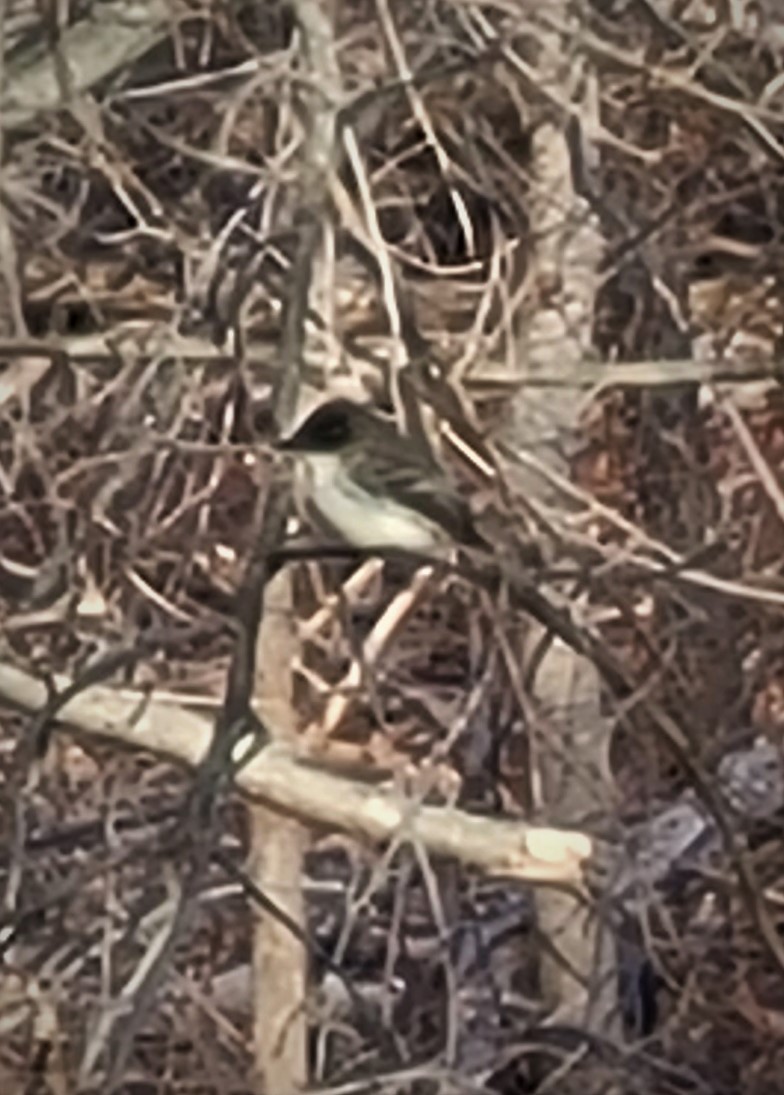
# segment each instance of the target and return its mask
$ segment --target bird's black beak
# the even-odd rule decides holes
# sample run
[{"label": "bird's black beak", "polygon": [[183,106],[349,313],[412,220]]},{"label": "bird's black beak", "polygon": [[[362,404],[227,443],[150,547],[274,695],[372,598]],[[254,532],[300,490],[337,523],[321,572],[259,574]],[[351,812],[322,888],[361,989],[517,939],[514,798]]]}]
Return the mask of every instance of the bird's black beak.
[{"label": "bird's black beak", "polygon": [[285,452],[295,451],[297,447],[296,442],[296,434],[279,438],[273,441],[272,446],[276,451]]}]

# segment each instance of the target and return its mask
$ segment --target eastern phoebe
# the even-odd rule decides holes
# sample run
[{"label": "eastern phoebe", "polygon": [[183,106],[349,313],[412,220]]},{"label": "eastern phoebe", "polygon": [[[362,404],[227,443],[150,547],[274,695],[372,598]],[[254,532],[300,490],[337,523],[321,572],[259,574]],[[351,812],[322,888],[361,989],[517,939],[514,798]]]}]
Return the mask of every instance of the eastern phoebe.
[{"label": "eastern phoebe", "polygon": [[366,550],[399,550],[440,556],[457,544],[478,545],[482,543],[475,531],[470,509],[429,452],[412,438],[402,436],[391,420],[384,418],[362,405],[342,398],[325,402],[310,413],[291,436],[277,443],[277,448],[297,456],[296,484],[317,524],[328,534],[336,534],[350,545]]}]

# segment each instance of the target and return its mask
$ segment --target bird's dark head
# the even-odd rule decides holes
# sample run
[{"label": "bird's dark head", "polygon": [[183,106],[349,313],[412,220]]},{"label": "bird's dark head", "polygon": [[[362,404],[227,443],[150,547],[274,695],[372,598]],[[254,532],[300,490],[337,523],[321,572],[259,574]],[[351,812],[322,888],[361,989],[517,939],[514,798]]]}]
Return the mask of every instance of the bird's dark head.
[{"label": "bird's dark head", "polygon": [[307,416],[292,435],[279,441],[276,447],[282,451],[314,453],[332,453],[341,451],[366,435],[373,422],[373,415],[365,407],[346,399],[336,399],[320,405]]}]

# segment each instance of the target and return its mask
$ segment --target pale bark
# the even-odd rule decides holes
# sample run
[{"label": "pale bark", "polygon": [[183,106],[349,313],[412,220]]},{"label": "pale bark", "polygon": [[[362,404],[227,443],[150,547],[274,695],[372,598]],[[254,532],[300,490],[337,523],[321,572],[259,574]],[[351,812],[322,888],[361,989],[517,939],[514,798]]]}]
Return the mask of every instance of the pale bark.
[{"label": "pale bark", "polygon": [[[384,842],[399,838],[402,833],[434,854],[449,856],[493,874],[533,883],[580,883],[593,851],[593,842],[578,831],[531,825],[517,820],[475,816],[451,807],[424,806],[390,788],[345,778],[300,760],[284,745],[270,745],[249,760],[236,774],[236,786],[251,798],[324,829],[335,829],[369,842]],[[92,686],[71,699],[57,716],[59,721],[87,738],[101,738],[132,748],[146,749],[195,769],[202,760],[213,736],[213,720],[137,692]],[[46,685],[13,666],[0,664],[0,700],[33,713],[41,709],[50,697]],[[59,690],[68,686],[68,680],[59,676],[54,682]]]},{"label": "pale bark", "polygon": [[[305,138],[300,155],[300,183],[296,197],[299,228],[281,342],[281,360],[273,391],[274,413],[279,426],[289,427],[301,398],[303,364],[316,368],[331,356],[334,279],[332,257],[334,244],[328,196],[338,154],[336,127],[341,88],[330,6],[311,0],[294,0],[293,7],[299,30],[303,83],[299,99],[305,121]],[[298,819],[258,806],[248,814],[252,830],[251,870],[259,888],[273,898],[299,929],[299,939],[279,921],[259,915],[254,938],[254,1024],[255,1060],[259,1091],[267,1095],[288,1095],[304,1087],[308,1081],[306,992],[307,988],[307,954],[301,942],[307,931],[302,884],[307,833]],[[273,741],[293,743],[297,733],[293,670],[297,653],[293,616],[295,605],[292,569],[280,571],[265,590],[265,612],[258,642],[256,694]],[[305,321],[308,311],[324,320],[325,338],[314,325]]]},{"label": "pale bark", "polygon": [[[95,4],[88,13],[63,31],[59,49],[67,68],[71,94],[83,93],[118,70],[132,63],[154,46],[169,30],[172,13],[170,4],[163,0],[104,0],[99,4]],[[9,129],[26,124],[39,114],[64,109],[64,92],[54,52],[50,49],[41,53],[36,44],[28,51],[21,51],[8,66],[8,83],[0,101],[4,128]]]},{"label": "pale bark", "polygon": [[[563,127],[548,121],[540,126],[533,137],[531,172],[535,183],[529,210],[535,243],[530,273],[539,293],[538,306],[519,345],[526,375],[574,376],[589,351],[601,239],[583,201],[574,193],[569,149]],[[555,638],[535,674],[534,692],[544,727],[541,746],[536,752],[539,789],[545,812],[569,824],[583,824],[588,816],[605,816],[613,797],[607,762],[610,732],[601,711],[599,677],[593,665]],[[543,892],[537,896],[539,925],[553,947],[541,956],[542,989],[558,1020],[609,1033],[616,1010],[614,947],[598,916],[565,893]],[[564,390],[557,398],[528,388],[515,407],[514,443],[535,453],[540,460],[559,475],[568,475],[568,454],[573,439],[581,397],[577,390]],[[569,64],[562,52],[558,35],[544,35],[539,63],[544,84],[568,95]],[[523,484],[533,497],[548,504],[563,505],[562,499],[549,494],[543,480]],[[540,627],[534,627],[528,648],[533,651],[543,639]]]},{"label": "pale bark", "polygon": [[[293,1092],[307,1083],[307,1030],[305,1000],[307,984],[306,954],[302,944],[283,923],[257,909],[253,945],[253,1010],[255,1061],[259,1090],[271,1095]],[[268,584],[265,594],[265,614],[258,640],[256,696],[262,716],[278,742],[292,742],[296,729],[292,667],[298,646],[293,631],[293,601],[291,573],[283,570]],[[294,922],[304,927],[305,915],[302,885],[303,857],[307,844],[307,831],[300,821],[257,803],[247,811],[251,840],[249,874],[259,889],[272,899]]]}]

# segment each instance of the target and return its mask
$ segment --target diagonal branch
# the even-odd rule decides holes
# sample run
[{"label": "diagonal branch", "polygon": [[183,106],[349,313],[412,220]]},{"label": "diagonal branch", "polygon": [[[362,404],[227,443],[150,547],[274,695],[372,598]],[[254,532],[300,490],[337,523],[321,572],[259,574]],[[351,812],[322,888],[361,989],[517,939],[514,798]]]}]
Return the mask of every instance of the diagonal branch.
[{"label": "diagonal branch", "polygon": [[[418,805],[394,790],[346,778],[298,759],[289,748],[268,745],[235,774],[235,783],[244,793],[282,812],[302,819],[314,826],[337,829],[370,842],[384,842],[400,834],[401,829],[433,854],[451,856],[488,873],[537,884],[582,884],[594,846],[590,838],[578,831],[530,825],[518,820],[479,816],[449,807]],[[133,692],[95,686],[74,697],[60,712],[59,719],[76,733],[151,751],[194,768],[203,760],[213,736],[212,722],[192,712]],[[30,712],[47,701],[46,686],[25,672],[0,663],[0,699]],[[57,686],[66,687],[67,681],[60,679]]]}]

